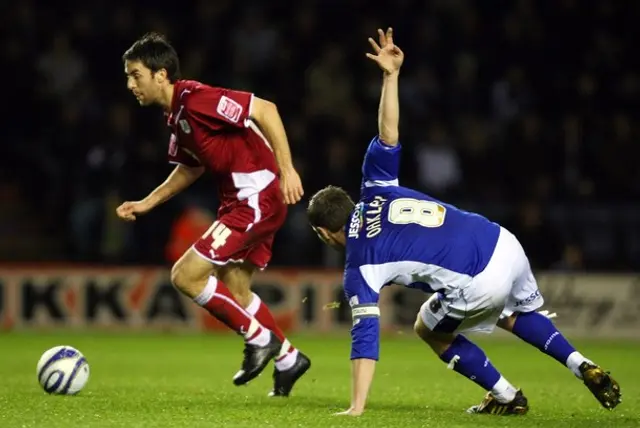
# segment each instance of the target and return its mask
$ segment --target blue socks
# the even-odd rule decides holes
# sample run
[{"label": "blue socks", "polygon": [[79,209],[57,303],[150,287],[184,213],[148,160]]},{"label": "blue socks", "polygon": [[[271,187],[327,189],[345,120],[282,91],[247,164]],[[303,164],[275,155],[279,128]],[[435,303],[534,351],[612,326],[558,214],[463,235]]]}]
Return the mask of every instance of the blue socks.
[{"label": "blue socks", "polygon": [[501,375],[489,361],[484,352],[477,346],[461,335],[457,335],[455,339],[446,351],[439,357],[446,363],[457,372],[473,381],[487,391],[491,390],[501,377]]},{"label": "blue socks", "polygon": [[544,316],[536,312],[530,312],[528,313],[519,313],[513,327],[513,333],[526,342],[534,346],[544,353],[552,357],[564,365],[567,361],[570,355],[577,351],[573,347],[556,328],[552,321]]},{"label": "blue socks", "polygon": [[[440,357],[451,368],[493,394],[500,402],[510,402],[515,396],[517,389],[506,380],[491,363],[483,351],[476,345],[461,335],[457,335],[452,343]],[[582,378],[579,367],[585,361],[590,362],[576,350],[556,328],[549,318],[536,312],[518,314],[512,332],[517,336],[568,367],[577,377]]]},{"label": "blue socks", "polygon": [[476,345],[461,335],[457,335],[449,347],[440,357],[444,362],[448,363],[448,367],[453,369],[457,372],[471,380],[480,386],[486,391],[490,391],[499,402],[506,403],[512,401],[515,397],[518,390],[503,377],[491,363],[482,350]]},{"label": "blue socks", "polygon": [[591,362],[576,350],[557,329],[550,319],[536,312],[529,312],[527,313],[519,313],[514,324],[512,332],[517,336],[526,342],[537,348],[542,352],[550,356],[562,364],[567,366],[577,377],[582,378],[579,367],[584,361]]}]

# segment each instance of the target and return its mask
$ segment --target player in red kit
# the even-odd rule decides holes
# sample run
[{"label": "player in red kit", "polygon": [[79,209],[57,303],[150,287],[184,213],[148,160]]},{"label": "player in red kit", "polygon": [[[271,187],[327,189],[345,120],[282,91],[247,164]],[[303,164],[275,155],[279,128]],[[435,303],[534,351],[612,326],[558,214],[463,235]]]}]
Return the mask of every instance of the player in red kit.
[{"label": "player in red kit", "polygon": [[175,50],[162,35],[151,33],[136,41],[123,55],[128,87],[142,106],[159,105],[164,109],[171,134],[169,145],[169,161],[177,165],[165,182],[140,201],[123,203],[117,210],[118,217],[131,222],[185,189],[209,169],[217,179],[220,204],[217,219],[206,232],[173,266],[171,276],[174,286],[232,329],[245,338],[245,356],[240,370],[233,378],[235,385],[244,384],[258,375],[271,359],[275,359],[273,396],[288,396],[295,383],[310,367],[310,360],[290,344],[276,324],[268,308],[250,288],[254,271],[265,268],[270,259],[274,235],[286,219],[286,205],[298,202],[304,194],[300,179],[293,166],[285,130],[275,105],[250,93],[214,87],[196,81],[180,80],[178,57]]}]

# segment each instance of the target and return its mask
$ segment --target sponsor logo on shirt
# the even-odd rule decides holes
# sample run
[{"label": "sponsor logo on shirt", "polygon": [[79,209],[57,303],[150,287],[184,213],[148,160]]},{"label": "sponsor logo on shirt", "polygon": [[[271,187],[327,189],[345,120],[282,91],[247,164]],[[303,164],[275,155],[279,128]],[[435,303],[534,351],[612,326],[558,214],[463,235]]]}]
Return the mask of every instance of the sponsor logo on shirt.
[{"label": "sponsor logo on shirt", "polygon": [[237,102],[225,96],[222,96],[219,102],[216,110],[219,115],[236,124],[239,120],[243,111],[242,106]]},{"label": "sponsor logo on shirt", "polygon": [[182,119],[178,122],[182,130],[185,134],[190,134],[191,132],[191,128],[189,124],[186,119]]}]

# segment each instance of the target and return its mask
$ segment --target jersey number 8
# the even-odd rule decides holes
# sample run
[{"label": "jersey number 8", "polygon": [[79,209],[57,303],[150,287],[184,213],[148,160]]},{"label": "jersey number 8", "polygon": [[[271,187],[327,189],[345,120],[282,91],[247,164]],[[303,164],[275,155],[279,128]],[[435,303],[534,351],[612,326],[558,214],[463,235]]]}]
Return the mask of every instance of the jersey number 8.
[{"label": "jersey number 8", "polygon": [[388,212],[388,221],[394,224],[418,224],[423,227],[434,228],[442,226],[445,220],[446,212],[446,208],[438,203],[431,201],[420,200],[408,198],[400,198],[391,202]]}]

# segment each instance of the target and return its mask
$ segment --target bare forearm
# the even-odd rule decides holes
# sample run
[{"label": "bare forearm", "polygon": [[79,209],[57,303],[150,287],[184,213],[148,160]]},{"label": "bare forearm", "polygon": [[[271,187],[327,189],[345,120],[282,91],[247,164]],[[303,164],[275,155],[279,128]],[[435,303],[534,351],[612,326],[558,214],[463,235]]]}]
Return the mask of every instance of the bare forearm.
[{"label": "bare forearm", "polygon": [[384,73],[378,115],[378,125],[380,138],[387,144],[393,146],[398,143],[399,133],[399,110],[398,87],[398,72],[392,73]]},{"label": "bare forearm", "polygon": [[254,113],[253,117],[256,121],[267,140],[271,144],[278,166],[280,170],[291,168],[293,166],[291,153],[285,129],[276,105],[268,101],[257,98],[254,101]]},{"label": "bare forearm", "polygon": [[351,407],[359,411],[363,411],[365,406],[369,391],[375,371],[376,360],[361,358],[352,360],[352,394]]},{"label": "bare forearm", "polygon": [[177,165],[175,168],[165,181],[155,189],[145,198],[145,202],[149,203],[151,207],[158,206],[184,190],[194,182],[204,173],[204,167],[189,167],[182,165]]}]

